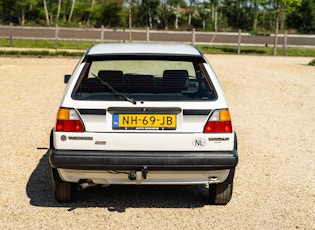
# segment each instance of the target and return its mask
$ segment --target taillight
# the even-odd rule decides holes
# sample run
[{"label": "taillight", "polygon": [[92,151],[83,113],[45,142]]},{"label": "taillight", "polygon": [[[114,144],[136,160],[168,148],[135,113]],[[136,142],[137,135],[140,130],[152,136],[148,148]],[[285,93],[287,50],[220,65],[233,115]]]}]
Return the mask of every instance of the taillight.
[{"label": "taillight", "polygon": [[229,111],[228,109],[224,109],[222,110],[218,110],[214,111],[212,115],[211,115],[204,128],[204,133],[231,133],[232,131],[232,125]]},{"label": "taillight", "polygon": [[84,127],[82,122],[77,113],[75,110],[71,109],[60,108],[58,112],[57,119],[56,127],[56,131],[73,132],[82,132],[84,131]]}]

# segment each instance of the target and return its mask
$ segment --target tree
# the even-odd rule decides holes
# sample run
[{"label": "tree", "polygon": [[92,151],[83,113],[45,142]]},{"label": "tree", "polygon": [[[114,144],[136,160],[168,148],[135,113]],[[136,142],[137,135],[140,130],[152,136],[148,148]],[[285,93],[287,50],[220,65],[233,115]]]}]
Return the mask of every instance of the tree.
[{"label": "tree", "polygon": [[14,16],[18,18],[18,21],[20,25],[25,25],[26,21],[26,15],[31,15],[31,12],[35,5],[36,5],[37,1],[38,0],[16,0],[14,6]]},{"label": "tree", "polygon": [[130,27],[140,27],[149,26],[151,29],[155,27],[167,29],[188,28],[193,27],[199,29],[216,31],[223,30],[234,30],[242,29],[243,31],[272,30],[278,35],[278,31],[287,27],[297,30],[304,33],[314,33],[315,23],[315,0],[0,0],[0,22],[6,24],[11,23],[23,25],[29,21],[38,22],[41,26],[43,19],[46,26],[54,22],[58,23],[61,17],[65,25],[69,22],[91,26],[97,26],[104,25],[113,27],[122,26],[128,27],[128,22],[130,22]]},{"label": "tree", "polygon": [[287,23],[290,28],[294,28],[298,30],[299,32],[309,34],[315,34],[315,1],[313,0],[302,0],[301,6],[298,6],[295,11],[290,12],[288,16]]},{"label": "tree", "polygon": [[68,22],[71,22],[73,13],[75,6],[76,0],[72,0],[72,3],[70,12],[68,20]]},{"label": "tree", "polygon": [[294,11],[296,7],[297,7],[301,4],[301,0],[272,0],[274,1],[275,19],[275,37],[274,44],[273,55],[276,55],[277,51],[278,34],[279,26],[279,18],[280,12],[284,12],[284,15],[287,10]]},{"label": "tree", "polygon": [[142,1],[138,1],[138,3],[134,2],[133,5],[133,10],[134,20],[135,26],[144,27],[148,27],[147,26],[151,29],[154,27],[153,24],[158,24],[159,22],[159,18],[160,0],[140,0]]},{"label": "tree", "polygon": [[191,21],[192,17],[193,9],[194,4],[196,4],[196,0],[189,0],[189,12],[188,23],[189,27],[191,25]]},{"label": "tree", "polygon": [[178,27],[178,23],[180,12],[180,6],[178,1],[176,5],[173,9],[174,14],[175,12],[175,25],[174,26],[177,31]]},{"label": "tree", "polygon": [[208,11],[208,9],[206,7],[205,1],[203,0],[203,3],[198,5],[197,7],[200,13],[199,13],[201,17],[202,21],[202,29],[205,30],[206,28],[206,18]]},{"label": "tree", "polygon": [[[194,1],[194,5],[192,5],[192,10],[189,10],[189,15],[188,15],[188,25],[189,27],[193,27],[193,28],[202,28],[204,31],[206,27],[206,18],[210,15],[210,11],[206,7],[205,1],[199,3],[197,1]],[[191,20],[191,23],[189,24],[189,20]],[[189,19],[189,17],[191,17],[191,19]],[[190,14],[191,16],[189,16]]]},{"label": "tree", "polygon": [[92,0],[89,14],[87,21],[87,25],[90,26],[90,22],[92,14],[95,4],[95,0]]},{"label": "tree", "polygon": [[48,12],[46,0],[43,0],[44,7],[46,18],[46,24],[49,25],[50,25],[49,15]]},{"label": "tree", "polygon": [[171,28],[169,27],[173,28],[172,24],[176,28],[178,28],[182,23],[182,17],[183,15],[181,11],[182,11],[182,9],[187,7],[185,0],[162,0],[161,4],[161,18],[163,27],[166,29]]},{"label": "tree", "polygon": [[3,0],[1,1],[1,5],[2,11],[1,9],[2,14],[0,14],[0,18],[1,16],[3,21],[7,21],[12,22],[12,14],[15,3],[15,1],[13,0]]},{"label": "tree", "polygon": [[252,3],[249,2],[249,0],[210,0],[211,12],[211,20],[213,24],[213,30],[218,31],[219,29],[236,30],[240,29],[245,30],[250,30],[252,23],[251,16],[251,12]]},{"label": "tree", "polygon": [[124,0],[102,0],[102,4],[98,4],[94,9],[94,13],[96,20],[96,25],[98,26],[102,25],[107,26],[124,26],[126,25],[124,9]]},{"label": "tree", "polygon": [[60,13],[61,8],[62,0],[58,0],[58,8],[56,18],[56,24],[58,24]]},{"label": "tree", "polygon": [[217,27],[217,16],[218,12],[219,0],[210,0],[211,6],[211,17],[213,24],[214,31],[217,32],[218,28]]},{"label": "tree", "polygon": [[253,4],[254,9],[253,10],[253,30],[256,30],[257,28],[258,17],[259,7],[258,9],[259,5],[259,0],[252,0],[254,1]]}]

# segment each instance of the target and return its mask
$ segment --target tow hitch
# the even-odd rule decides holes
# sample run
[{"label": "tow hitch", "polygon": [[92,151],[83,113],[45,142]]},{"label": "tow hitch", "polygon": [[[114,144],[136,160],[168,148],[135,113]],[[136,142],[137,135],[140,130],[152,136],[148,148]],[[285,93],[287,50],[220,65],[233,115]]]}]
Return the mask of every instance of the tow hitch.
[{"label": "tow hitch", "polygon": [[132,171],[128,173],[128,179],[131,180],[139,180],[144,179],[144,181],[147,177],[148,171],[148,167],[146,166],[142,166],[144,167],[140,170],[142,171]]}]

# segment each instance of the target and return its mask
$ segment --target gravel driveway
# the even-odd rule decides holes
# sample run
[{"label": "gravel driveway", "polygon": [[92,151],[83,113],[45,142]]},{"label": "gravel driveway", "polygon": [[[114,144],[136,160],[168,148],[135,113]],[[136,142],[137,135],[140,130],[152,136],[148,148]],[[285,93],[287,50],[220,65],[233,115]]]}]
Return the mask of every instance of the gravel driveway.
[{"label": "gravel driveway", "polygon": [[215,206],[207,205],[207,190],[202,186],[111,186],[107,188],[91,188],[81,191],[76,203],[60,204],[54,200],[49,169],[47,151],[50,130],[55,122],[55,117],[61,96],[64,89],[63,75],[72,72],[78,60],[73,58],[22,58],[0,57],[1,126],[0,153],[1,178],[0,185],[0,229],[163,229],[315,229],[314,213],[315,201],[314,172],[315,144],[315,67],[306,66],[313,58],[297,57],[283,57],[208,55],[207,57],[216,71],[231,108],[233,124],[237,131],[239,143],[239,164],[236,171],[233,198],[227,206]]}]

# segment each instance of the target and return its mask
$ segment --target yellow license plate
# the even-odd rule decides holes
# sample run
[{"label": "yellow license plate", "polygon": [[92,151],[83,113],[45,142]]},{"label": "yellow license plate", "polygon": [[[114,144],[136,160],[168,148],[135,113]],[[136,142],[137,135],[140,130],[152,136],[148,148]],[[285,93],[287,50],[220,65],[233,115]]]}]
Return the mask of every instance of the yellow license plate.
[{"label": "yellow license plate", "polygon": [[113,114],[113,129],[169,129],[173,130],[176,129],[176,115],[172,114]]}]

